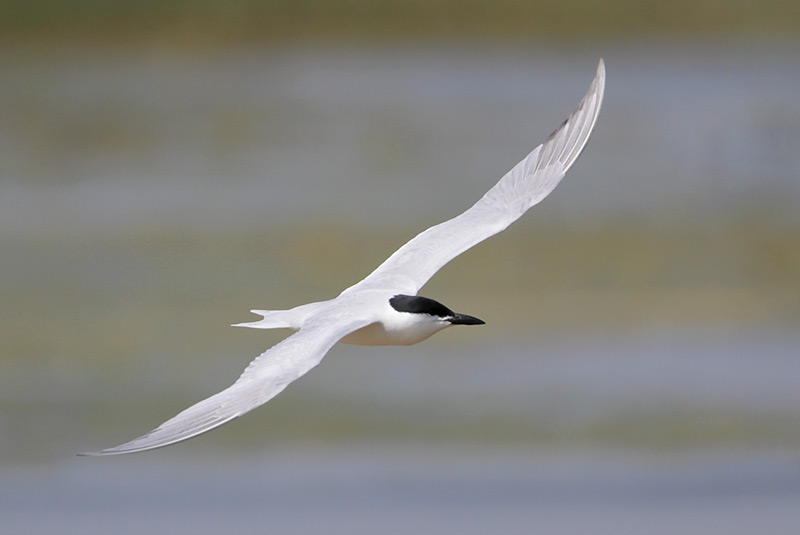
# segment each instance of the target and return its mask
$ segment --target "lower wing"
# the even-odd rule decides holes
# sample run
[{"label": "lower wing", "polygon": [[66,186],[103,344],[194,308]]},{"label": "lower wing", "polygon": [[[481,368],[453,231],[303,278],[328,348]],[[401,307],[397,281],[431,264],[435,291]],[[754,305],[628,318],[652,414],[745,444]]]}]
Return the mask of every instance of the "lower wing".
[{"label": "lower wing", "polygon": [[267,402],[282,391],[291,383],[317,365],[334,344],[348,334],[366,325],[368,319],[336,320],[328,324],[311,324],[276,345],[251,362],[236,382],[228,388],[186,409],[151,432],[119,446],[99,451],[79,454],[95,456],[124,454],[150,450],[166,446],[189,439],[221,426]]}]

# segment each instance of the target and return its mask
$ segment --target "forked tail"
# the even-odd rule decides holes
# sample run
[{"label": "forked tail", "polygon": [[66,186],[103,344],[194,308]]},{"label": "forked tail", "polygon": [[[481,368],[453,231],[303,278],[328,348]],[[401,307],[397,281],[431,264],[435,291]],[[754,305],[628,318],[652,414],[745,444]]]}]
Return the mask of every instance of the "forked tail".
[{"label": "forked tail", "polygon": [[260,315],[264,318],[257,321],[234,324],[231,326],[238,327],[243,327],[259,329],[278,329],[282,328],[299,329],[292,320],[297,318],[294,318],[291,310],[279,310],[275,311],[265,310],[251,310],[252,313]]}]

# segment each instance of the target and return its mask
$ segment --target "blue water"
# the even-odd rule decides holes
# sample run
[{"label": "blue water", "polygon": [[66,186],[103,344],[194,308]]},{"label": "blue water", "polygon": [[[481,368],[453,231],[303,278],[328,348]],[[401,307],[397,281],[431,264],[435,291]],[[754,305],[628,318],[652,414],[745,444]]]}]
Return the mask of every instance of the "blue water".
[{"label": "blue water", "polygon": [[38,473],[6,472],[0,482],[0,521],[5,532],[33,534],[138,533],[175,533],[219,534],[231,531],[292,534],[324,533],[330,534],[489,533],[567,535],[576,534],[653,534],[735,535],[794,533],[800,523],[800,457],[796,454],[755,455],[729,452],[650,459],[634,453],[505,451],[493,449],[421,448],[377,444],[336,450],[264,451],[256,457],[217,459],[209,463],[136,457],[123,460],[75,460],[57,470]]}]

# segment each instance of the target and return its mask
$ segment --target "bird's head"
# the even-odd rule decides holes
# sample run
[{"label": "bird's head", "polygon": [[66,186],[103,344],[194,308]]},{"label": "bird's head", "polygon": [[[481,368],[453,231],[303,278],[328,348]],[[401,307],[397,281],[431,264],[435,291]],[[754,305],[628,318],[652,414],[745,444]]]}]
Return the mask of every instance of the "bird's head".
[{"label": "bird's head", "polygon": [[399,312],[408,313],[418,315],[427,319],[443,323],[442,328],[452,325],[478,325],[486,323],[478,318],[464,314],[457,313],[437,301],[426,297],[398,294],[391,298],[389,302],[392,308]]}]

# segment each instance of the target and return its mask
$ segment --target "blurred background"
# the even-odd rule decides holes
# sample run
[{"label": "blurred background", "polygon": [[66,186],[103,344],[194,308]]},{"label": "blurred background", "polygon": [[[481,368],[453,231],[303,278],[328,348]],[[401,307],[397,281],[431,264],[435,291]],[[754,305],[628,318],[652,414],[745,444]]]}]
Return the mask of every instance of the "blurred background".
[{"label": "blurred background", "polygon": [[[800,3],[786,0],[430,1],[61,1],[0,1],[0,487],[0,525],[16,533],[140,533],[143,529],[211,533],[232,527],[296,533],[788,533],[800,523],[800,106]],[[487,322],[483,328],[451,329],[418,346],[399,348],[336,347],[317,368],[266,406],[200,439],[148,454],[107,459],[75,458],[75,452],[105,448],[139,436],[191,404],[230,385],[250,360],[286,333],[233,329],[228,324],[252,320],[250,308],[282,308],[329,298],[364,276],[415,233],[465,210],[560,123],[584,95],[601,56],[608,72],[605,102],[591,144],[556,191],[511,228],[456,259],[421,292]]]}]

